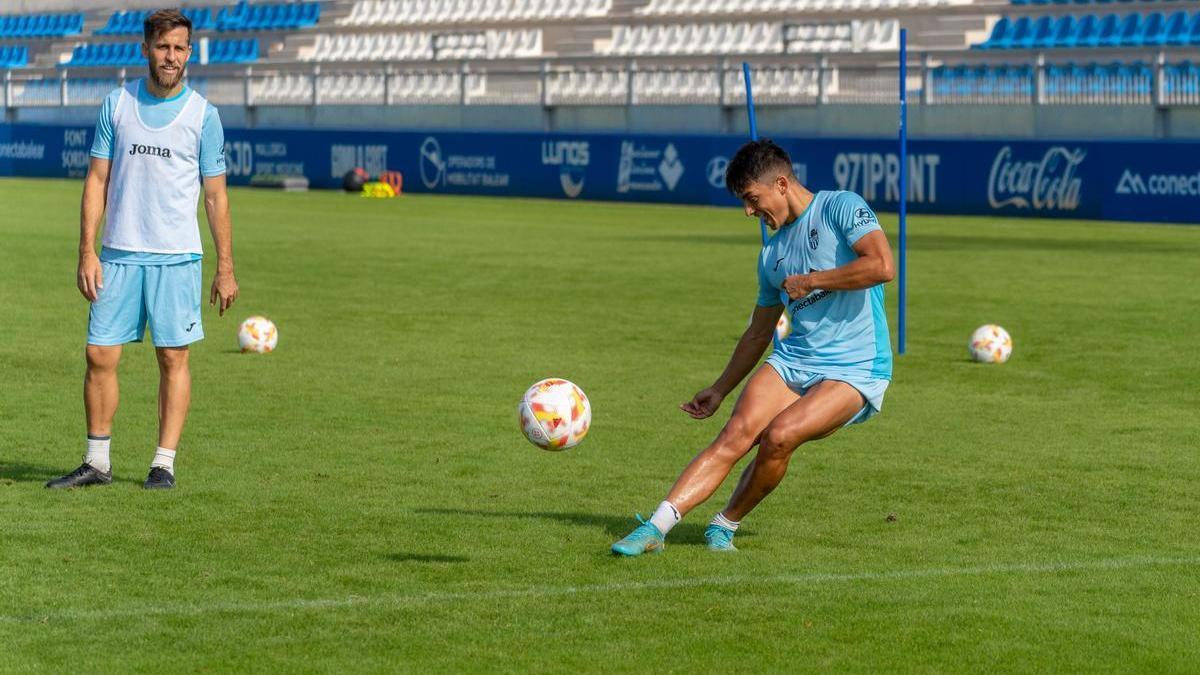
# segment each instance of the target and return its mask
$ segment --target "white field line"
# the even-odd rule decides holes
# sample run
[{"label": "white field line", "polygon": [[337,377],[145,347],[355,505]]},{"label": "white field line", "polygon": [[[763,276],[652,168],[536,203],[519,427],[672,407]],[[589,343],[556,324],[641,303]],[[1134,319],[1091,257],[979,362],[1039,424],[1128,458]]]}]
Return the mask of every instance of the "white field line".
[{"label": "white field line", "polygon": [[1056,562],[1003,564],[969,567],[847,573],[819,573],[767,576],[724,576],[604,583],[573,586],[552,586],[470,591],[445,591],[369,596],[349,596],[337,598],[175,604],[107,609],[67,609],[48,608],[21,615],[0,614],[0,623],[30,623],[101,620],[158,616],[187,616],[209,614],[243,614],[333,610],[357,607],[408,607],[431,603],[441,604],[461,601],[498,600],[694,588],[708,586],[758,586],[776,584],[807,586],[853,582],[884,582],[897,580],[1002,575],[1026,576],[1081,571],[1101,571],[1161,567],[1200,567],[1200,557],[1173,558],[1153,557],[1139,557]]}]

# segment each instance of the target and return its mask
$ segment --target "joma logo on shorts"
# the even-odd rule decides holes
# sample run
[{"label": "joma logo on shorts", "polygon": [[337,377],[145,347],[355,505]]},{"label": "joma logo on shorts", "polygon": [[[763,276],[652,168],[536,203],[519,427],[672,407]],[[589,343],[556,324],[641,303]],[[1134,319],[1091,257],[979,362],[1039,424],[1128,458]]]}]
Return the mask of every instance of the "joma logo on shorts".
[{"label": "joma logo on shorts", "polygon": [[131,144],[130,156],[142,154],[152,155],[165,158],[171,158],[171,153],[169,149],[152,146],[135,144]]}]

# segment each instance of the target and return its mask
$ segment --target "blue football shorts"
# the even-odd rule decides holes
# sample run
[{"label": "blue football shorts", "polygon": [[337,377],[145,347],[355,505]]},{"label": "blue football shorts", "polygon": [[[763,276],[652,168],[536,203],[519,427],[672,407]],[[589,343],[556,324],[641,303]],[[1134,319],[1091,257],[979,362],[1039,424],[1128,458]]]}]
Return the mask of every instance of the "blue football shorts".
[{"label": "blue football shorts", "polygon": [[843,426],[862,423],[881,412],[884,393],[891,381],[884,379],[832,376],[800,369],[788,364],[785,359],[773,353],[766,361],[780,376],[791,390],[802,396],[815,385],[825,380],[831,380],[844,382],[855,388],[866,399],[863,408]]},{"label": "blue football shorts", "polygon": [[202,339],[204,334],[201,322],[201,260],[169,265],[143,265],[102,262],[103,286],[90,308],[87,343],[93,345],[108,346],[142,341],[148,325],[155,347],[181,347]]}]

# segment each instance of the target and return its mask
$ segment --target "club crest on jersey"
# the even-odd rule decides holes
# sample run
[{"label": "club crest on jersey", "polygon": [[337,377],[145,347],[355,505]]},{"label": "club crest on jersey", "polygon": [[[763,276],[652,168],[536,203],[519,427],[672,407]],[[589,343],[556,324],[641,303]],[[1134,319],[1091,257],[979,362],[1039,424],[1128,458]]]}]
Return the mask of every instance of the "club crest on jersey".
[{"label": "club crest on jersey", "polygon": [[131,144],[131,149],[128,154],[131,156],[142,154],[151,155],[164,158],[171,158],[171,153],[169,148],[162,148],[154,146],[135,144]]},{"label": "club crest on jersey", "polygon": [[819,240],[819,234],[817,229],[814,227],[809,230],[808,236],[808,242],[811,250],[816,250],[818,246]]}]

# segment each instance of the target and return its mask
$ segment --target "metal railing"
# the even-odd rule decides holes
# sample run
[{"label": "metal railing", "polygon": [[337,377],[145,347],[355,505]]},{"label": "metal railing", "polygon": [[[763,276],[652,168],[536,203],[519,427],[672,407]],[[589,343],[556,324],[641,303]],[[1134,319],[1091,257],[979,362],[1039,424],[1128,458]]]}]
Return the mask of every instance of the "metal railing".
[{"label": "metal railing", "polygon": [[[580,60],[565,64],[558,62],[386,64],[269,63],[240,68],[192,67],[188,82],[217,106],[422,105],[519,105],[557,107],[593,105],[686,104],[739,107],[744,104],[743,71],[728,58],[715,63],[691,62],[680,65],[604,60]],[[980,61],[950,65],[927,56],[908,65],[907,85],[910,98],[924,105],[1069,104],[1200,106],[1200,69],[1187,61],[1168,63],[1161,53],[1151,62],[1121,66],[1080,66],[1049,63],[1040,54],[1034,61],[1015,65]],[[755,63],[753,74],[757,105],[896,104],[899,95],[895,63],[808,57]],[[143,69],[63,68],[56,71],[8,70],[2,77],[4,108],[94,106],[129,78],[142,77]]]}]

